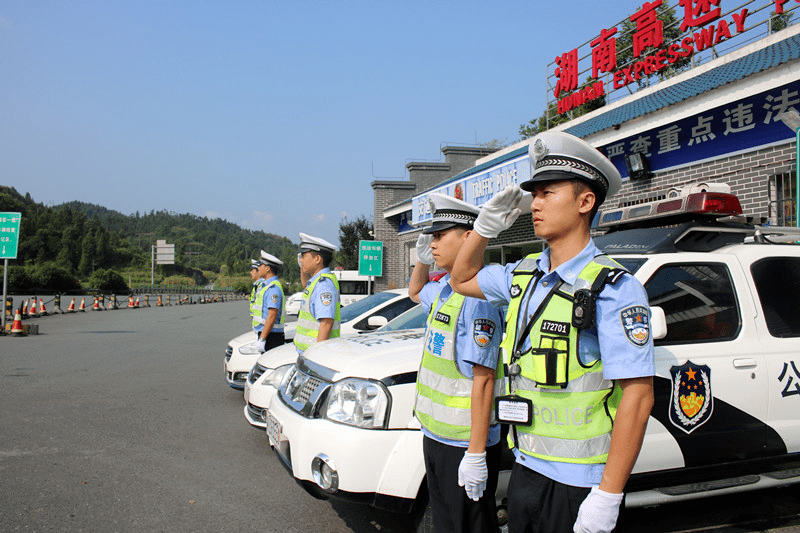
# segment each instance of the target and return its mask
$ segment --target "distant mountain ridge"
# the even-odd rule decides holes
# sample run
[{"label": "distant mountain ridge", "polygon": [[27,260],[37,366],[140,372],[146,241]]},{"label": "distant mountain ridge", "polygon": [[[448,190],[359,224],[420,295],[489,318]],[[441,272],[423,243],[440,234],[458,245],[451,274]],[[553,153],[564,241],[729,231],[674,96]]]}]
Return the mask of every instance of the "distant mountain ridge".
[{"label": "distant mountain ridge", "polygon": [[23,263],[50,260],[56,260],[83,275],[97,268],[137,266],[142,267],[150,265],[151,246],[159,239],[175,245],[175,267],[163,267],[166,271],[201,270],[242,275],[249,272],[250,258],[256,258],[262,249],[278,257],[284,262],[285,270],[281,277],[289,281],[299,280],[299,270],[296,260],[298,246],[287,238],[265,232],[246,229],[226,220],[164,211],[127,215],[101,206],[80,201],[71,201],[51,207],[36,202],[27,194],[23,196],[13,188],[0,185],[0,211],[22,211],[19,261]]}]

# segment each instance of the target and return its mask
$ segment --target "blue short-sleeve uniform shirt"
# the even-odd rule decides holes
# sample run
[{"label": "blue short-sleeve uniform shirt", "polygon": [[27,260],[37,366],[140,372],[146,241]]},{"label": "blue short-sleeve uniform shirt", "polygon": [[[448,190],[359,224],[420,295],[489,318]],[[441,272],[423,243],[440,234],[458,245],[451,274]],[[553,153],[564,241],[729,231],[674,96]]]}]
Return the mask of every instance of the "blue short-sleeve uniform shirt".
[{"label": "blue short-sleeve uniform shirt", "polygon": [[[310,298],[310,312],[314,317],[318,321],[325,318],[335,319],[337,305],[340,300],[339,293],[334,284],[329,278],[325,277],[318,281]],[[330,269],[325,268],[310,279],[307,286],[323,274],[330,274]]]},{"label": "blue short-sleeve uniform shirt", "polygon": [[[656,373],[652,339],[642,346],[631,340],[626,332],[624,317],[626,312],[643,306],[649,310],[647,294],[639,281],[631,275],[625,274],[614,283],[605,285],[598,296],[596,306],[596,325],[589,329],[580,331],[579,356],[583,362],[588,363],[602,359],[604,377],[609,380],[625,379],[652,376]],[[518,330],[522,329],[555,284],[561,280],[572,285],[580,273],[594,257],[603,253],[591,242],[575,257],[551,271],[549,249],[544,251],[537,260],[537,269],[544,274],[533,289],[533,282],[523,297],[520,309]],[[586,465],[543,460],[525,455],[515,450],[517,462],[559,482],[573,486],[588,487],[599,484],[605,464]],[[503,266],[497,265],[486,266],[479,271],[477,279],[480,288],[489,303],[498,308],[507,306],[511,298],[510,289],[512,285],[513,271],[519,262]],[[524,348],[530,347],[530,340],[526,339]],[[527,316],[523,316],[527,306]]]},{"label": "blue short-sleeve uniform shirt", "polygon": [[[455,346],[455,356],[457,365],[462,374],[470,378],[473,376],[472,366],[479,365],[493,369],[497,367],[500,343],[502,339],[502,319],[499,312],[485,301],[479,299],[466,297],[455,330],[456,335]],[[428,282],[419,293],[420,302],[429,314],[433,307],[438,311],[447,299],[454,293],[449,281],[451,276],[447,275],[437,282]],[[489,320],[495,325],[494,332],[489,344],[481,347],[474,338],[473,334],[476,322],[481,320]],[[449,445],[467,448],[468,442],[446,439],[434,435],[422,428],[423,433],[430,438]],[[491,446],[498,443],[500,439],[500,426],[497,424],[490,426],[486,445]]]},{"label": "blue short-sleeve uniform shirt", "polygon": [[[272,328],[273,332],[284,332],[284,326],[280,323],[283,311],[283,294],[279,287],[273,285],[273,286],[268,287],[262,305],[262,316],[266,319],[269,309],[277,309],[278,314],[277,314],[275,322]],[[264,284],[268,286],[271,282],[279,280],[277,276],[274,276],[264,281]]]}]

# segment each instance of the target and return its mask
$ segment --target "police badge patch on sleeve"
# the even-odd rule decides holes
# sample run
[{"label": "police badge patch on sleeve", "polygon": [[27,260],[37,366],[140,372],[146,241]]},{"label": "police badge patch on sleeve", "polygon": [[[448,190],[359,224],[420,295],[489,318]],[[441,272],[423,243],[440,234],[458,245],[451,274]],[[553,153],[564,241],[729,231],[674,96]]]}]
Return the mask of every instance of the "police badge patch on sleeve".
[{"label": "police badge patch on sleeve", "polygon": [[620,313],[621,322],[628,340],[633,344],[638,347],[644,346],[650,340],[649,309],[645,306],[632,306],[622,310]]},{"label": "police badge patch on sleeve", "polygon": [[333,296],[331,292],[324,292],[320,294],[320,300],[323,305],[328,306],[332,303],[332,298]]},{"label": "police badge patch on sleeve", "polygon": [[473,339],[476,345],[480,348],[484,348],[490,345],[491,343],[496,326],[494,322],[488,319],[475,319],[473,326]]},{"label": "police badge patch on sleeve", "polygon": [[271,298],[273,303],[274,302],[277,303],[279,296],[278,298],[278,294],[273,294]]}]

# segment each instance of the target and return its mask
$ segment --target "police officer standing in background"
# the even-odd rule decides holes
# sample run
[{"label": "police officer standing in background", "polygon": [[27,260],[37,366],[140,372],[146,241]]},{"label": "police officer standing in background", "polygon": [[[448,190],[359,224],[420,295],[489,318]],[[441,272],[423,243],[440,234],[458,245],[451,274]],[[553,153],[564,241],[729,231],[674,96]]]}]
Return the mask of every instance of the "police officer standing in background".
[{"label": "police officer standing in background", "polygon": [[258,260],[251,259],[250,275],[253,282],[252,286],[249,300],[250,304],[250,309],[251,321],[254,314],[253,304],[255,301],[260,283],[260,277],[258,271],[260,265],[260,261]]},{"label": "police officer standing in background", "polygon": [[509,532],[600,533],[622,530],[623,521],[617,517],[623,504],[623,490],[640,451],[653,401],[653,378],[655,371],[647,295],[640,283],[620,265],[601,253],[590,238],[590,224],[600,204],[620,189],[621,178],[613,163],[585,142],[566,133],[546,132],[535,137],[529,147],[532,175],[521,187],[532,194],[532,218],[536,235],[547,242],[548,248],[540,254],[533,254],[512,265],[482,267],[486,242],[511,226],[518,215],[522,191],[514,185],[484,203],[472,233],[462,248],[452,272],[454,289],[465,295],[486,299],[496,307],[508,306],[506,332],[502,346],[508,377],[508,394],[497,400],[498,419],[513,424],[511,431],[516,459],[508,489]]},{"label": "police officer standing in background", "polygon": [[323,239],[300,233],[301,242],[298,255],[298,262],[301,273],[301,281],[305,286],[302,303],[298,315],[297,326],[294,342],[297,351],[301,354],[312,344],[340,336],[340,301],[338,281],[329,268],[336,247]]},{"label": "police officer standing in background", "polygon": [[417,261],[409,283],[409,296],[428,310],[427,327],[420,369],[418,373],[415,412],[424,433],[423,448],[434,528],[438,533],[497,532],[497,520],[495,500],[501,453],[499,424],[493,421],[493,401],[502,384],[498,362],[502,325],[500,313],[484,300],[465,297],[453,291],[448,275],[435,282],[429,282],[429,268],[435,263],[449,273],[462,245],[472,230],[472,226],[480,210],[462,201],[439,194],[431,194],[429,200],[433,214],[431,226],[423,231],[417,242]]},{"label": "police officer standing in background", "polygon": [[253,317],[253,327],[258,336],[256,347],[261,353],[284,344],[285,299],[283,289],[278,278],[283,266],[282,261],[270,254],[262,250],[260,254],[259,266],[257,271],[261,282],[253,307],[258,311]]}]

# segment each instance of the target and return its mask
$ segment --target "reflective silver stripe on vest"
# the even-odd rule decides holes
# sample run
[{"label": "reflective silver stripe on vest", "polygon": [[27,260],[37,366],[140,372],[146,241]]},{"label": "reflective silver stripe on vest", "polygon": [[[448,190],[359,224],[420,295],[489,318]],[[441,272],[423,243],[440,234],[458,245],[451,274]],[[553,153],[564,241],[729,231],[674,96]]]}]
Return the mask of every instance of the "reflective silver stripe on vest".
[{"label": "reflective silver stripe on vest", "polygon": [[426,414],[443,423],[456,426],[471,427],[471,410],[468,408],[459,408],[450,406],[446,406],[435,402],[431,399],[418,394],[415,408],[418,412]]},{"label": "reflective silver stripe on vest", "polygon": [[578,459],[587,459],[608,453],[611,437],[609,433],[583,441],[579,440],[567,440],[556,438],[539,436],[517,431],[516,438],[521,449],[528,450],[532,453],[544,455],[550,457],[558,457]]},{"label": "reflective silver stripe on vest", "polygon": [[512,392],[515,390],[523,390],[536,392],[559,393],[572,393],[593,392],[603,390],[610,390],[613,386],[613,382],[604,378],[602,372],[591,372],[569,381],[566,388],[550,387],[539,388],[534,381],[522,376],[514,376],[510,377]]},{"label": "reflective silver stripe on vest", "polygon": [[[448,378],[437,373],[427,368],[421,367],[418,372],[417,380],[421,383],[437,391],[447,390],[451,396],[457,396],[467,398],[471,396],[473,383],[472,379],[458,379]],[[503,395],[505,390],[503,381],[500,379],[495,379],[493,391],[494,397]]]},{"label": "reflective silver stripe on vest", "polygon": [[521,260],[519,264],[514,268],[514,272],[520,271],[521,272],[532,272],[538,270],[536,263],[536,259],[532,258],[526,256],[525,258]]}]

